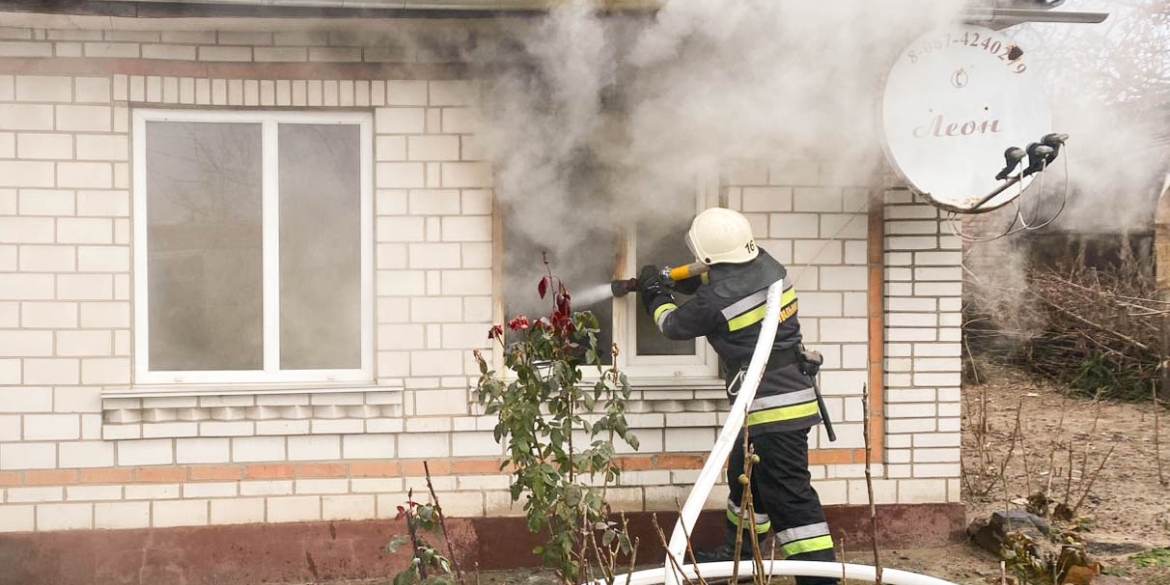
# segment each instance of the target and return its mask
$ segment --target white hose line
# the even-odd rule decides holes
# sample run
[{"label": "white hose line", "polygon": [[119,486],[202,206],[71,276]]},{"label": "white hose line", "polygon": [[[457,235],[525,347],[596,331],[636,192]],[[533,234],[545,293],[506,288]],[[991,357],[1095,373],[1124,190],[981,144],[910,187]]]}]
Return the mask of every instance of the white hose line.
[{"label": "white hose line", "polygon": [[[666,551],[668,556],[663,568],[645,570],[614,577],[615,585],[679,585],[681,579],[697,580],[696,566],[685,563],[686,535],[692,534],[697,519],[716,481],[723,472],[723,464],[733,447],[740,444],[741,432],[747,410],[756,393],[771,352],[779,322],[780,298],[785,284],[783,278],[769,287],[764,318],[752,359],[728,417],[690,495],[684,505]],[[842,577],[869,582],[876,582],[876,570],[873,566],[844,563],[780,560],[765,560],[763,565],[765,573],[772,575],[823,577]],[[891,585],[957,585],[951,582],[928,576],[894,569],[883,568],[882,581]],[[697,565],[704,579],[723,579],[732,577],[735,562],[726,561]],[[755,564],[749,561],[741,561],[739,574],[746,577],[752,573]],[[672,566],[671,556],[683,570],[681,574]],[[598,580],[590,585],[603,585],[604,581]]]},{"label": "white hose line", "polygon": [[673,532],[666,552],[668,556],[664,565],[665,581],[655,581],[667,585],[679,585],[679,576],[673,567],[671,557],[680,565],[687,564],[684,555],[687,545],[687,535],[693,534],[695,524],[717,479],[723,474],[723,465],[732,448],[742,444],[742,430],[747,410],[755,395],[771,353],[779,323],[780,301],[785,279],[780,279],[768,288],[765,313],[761,325],[761,329],[748,370],[744,376],[733,405],[713,448],[702,469],[694,487],[687,498]]},{"label": "white hose line", "polygon": [[[834,562],[778,560],[773,561],[763,560],[764,574],[777,575],[840,578],[876,583],[876,571],[874,566]],[[920,574],[894,569],[882,568],[882,583],[890,585],[957,585],[952,582]],[[614,585],[658,585],[676,571],[672,569],[649,569],[615,577]],[[699,564],[698,574],[708,581],[732,577],[734,561]],[[740,561],[739,577],[748,578],[752,575],[754,563],[750,561]],[[683,565],[682,569],[686,578],[697,584],[695,565]]]}]

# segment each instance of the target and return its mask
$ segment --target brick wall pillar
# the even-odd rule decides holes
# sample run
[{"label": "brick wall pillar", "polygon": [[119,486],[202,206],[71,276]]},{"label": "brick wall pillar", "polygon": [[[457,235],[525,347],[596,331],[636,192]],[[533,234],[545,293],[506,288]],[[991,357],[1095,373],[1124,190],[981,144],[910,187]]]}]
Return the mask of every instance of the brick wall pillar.
[{"label": "brick wall pillar", "polygon": [[941,211],[903,189],[889,189],[885,195],[884,225],[885,237],[885,356],[887,477],[899,480],[899,503],[960,502],[961,330],[962,261],[961,240],[951,232]]}]

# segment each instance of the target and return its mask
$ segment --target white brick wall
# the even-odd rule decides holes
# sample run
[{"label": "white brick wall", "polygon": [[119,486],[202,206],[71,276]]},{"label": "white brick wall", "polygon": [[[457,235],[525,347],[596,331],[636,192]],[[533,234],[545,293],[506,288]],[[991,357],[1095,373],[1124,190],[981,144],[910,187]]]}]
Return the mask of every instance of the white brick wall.
[{"label": "white brick wall", "polygon": [[962,273],[958,239],[945,230],[938,210],[918,200],[905,191],[887,192],[885,213],[887,280],[886,309],[887,356],[901,356],[886,359],[886,383],[887,387],[886,428],[891,477],[908,478],[899,480],[898,498],[900,502],[911,503],[956,501],[949,484],[958,478],[961,354],[957,336],[951,332],[958,330]]},{"label": "white brick wall", "polygon": [[[381,80],[264,80],[94,74],[28,75],[0,71],[0,473],[73,472],[119,467],[228,466],[495,457],[501,450],[491,439],[492,419],[475,415],[468,389],[477,377],[470,351],[489,347],[485,333],[493,318],[493,262],[498,261],[493,235],[491,177],[477,132],[477,85],[461,81]],[[102,399],[103,391],[124,389],[131,381],[130,102],[230,107],[350,106],[374,113],[376,372],[381,388],[345,394]],[[923,502],[954,501],[957,496],[959,248],[938,230],[938,212],[894,193],[886,210],[887,282],[887,456],[878,501]],[[780,160],[736,165],[727,171],[729,205],[747,212],[765,247],[788,266],[799,293],[806,342],[828,358],[822,381],[841,439],[813,438],[814,447],[860,447],[860,392],[868,363],[866,201],[872,187],[838,179],[814,161]],[[407,486],[421,487],[421,477],[257,480],[102,485],[16,486],[0,495],[0,531],[139,527],[391,517]],[[242,62],[381,62],[394,57],[344,36],[316,32],[49,31],[5,43],[0,53],[28,56],[70,56]],[[724,405],[720,391],[664,390],[640,391],[631,416],[645,452],[702,452],[710,448]],[[449,512],[517,514],[507,504],[505,475],[436,477]],[[678,490],[661,484],[693,481],[693,472],[656,470],[628,475],[613,499],[622,508],[672,504]],[[816,483],[827,503],[858,503],[857,470],[848,466],[818,466]]]}]

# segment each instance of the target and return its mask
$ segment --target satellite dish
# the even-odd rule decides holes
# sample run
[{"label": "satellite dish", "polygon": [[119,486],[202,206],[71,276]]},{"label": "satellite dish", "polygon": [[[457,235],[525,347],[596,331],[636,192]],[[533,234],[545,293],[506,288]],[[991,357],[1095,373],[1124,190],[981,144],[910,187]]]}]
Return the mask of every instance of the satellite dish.
[{"label": "satellite dish", "polygon": [[[918,38],[902,52],[888,75],[882,103],[884,146],[891,165],[908,184],[940,208],[963,213],[990,211],[1012,201],[1030,184],[1035,175],[1020,178],[1019,182],[981,204],[985,197],[1006,183],[994,177],[1005,167],[1005,151],[1011,147],[1025,148],[1053,130],[1048,98],[1043,92],[1023,50],[1011,39],[998,32],[983,27],[967,25],[933,31]],[[1013,175],[1028,165],[1026,158]]]}]

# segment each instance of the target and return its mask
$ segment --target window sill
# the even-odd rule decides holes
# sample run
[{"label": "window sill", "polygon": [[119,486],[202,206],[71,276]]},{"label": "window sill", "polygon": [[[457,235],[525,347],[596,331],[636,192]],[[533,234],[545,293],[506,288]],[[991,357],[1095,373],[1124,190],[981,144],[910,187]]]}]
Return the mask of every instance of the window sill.
[{"label": "window sill", "polygon": [[[644,390],[652,392],[662,389],[692,391],[704,391],[717,390],[723,394],[725,387],[724,380],[717,378],[670,377],[635,377],[630,380],[631,388],[635,390]],[[647,399],[653,398],[647,395]]]},{"label": "window sill", "polygon": [[[636,377],[630,380],[631,392],[627,410],[632,413],[674,413],[687,412],[706,413],[726,410],[729,406],[724,381],[718,378],[682,377]],[[469,394],[469,404],[479,405],[473,389]],[[585,386],[590,387],[597,380],[585,380]],[[503,380],[506,384],[513,382],[514,377]]]},{"label": "window sill", "polygon": [[[635,392],[644,391],[648,393],[641,399],[650,400],[656,399],[654,393],[660,393],[666,391],[695,392],[701,392],[703,395],[696,395],[697,398],[710,398],[709,393],[716,390],[720,396],[725,396],[725,381],[720,378],[697,377],[645,376],[628,376],[631,390]],[[589,388],[598,381],[598,377],[586,375],[580,384]],[[509,384],[517,380],[512,374],[503,378],[504,384]],[[661,398],[665,399],[676,399],[674,398]]]},{"label": "window sill", "polygon": [[190,397],[292,395],[301,394],[324,394],[378,392],[400,392],[404,387],[402,379],[384,379],[371,382],[305,383],[258,383],[238,384],[218,383],[196,384],[147,384],[124,386],[107,386],[102,393],[103,400],[169,397]]},{"label": "window sill", "polygon": [[202,385],[109,387],[102,394],[103,423],[102,436],[104,440],[180,437],[225,437],[267,435],[350,434],[400,432],[402,424],[403,386],[401,380],[383,380],[376,383],[321,385]]}]

